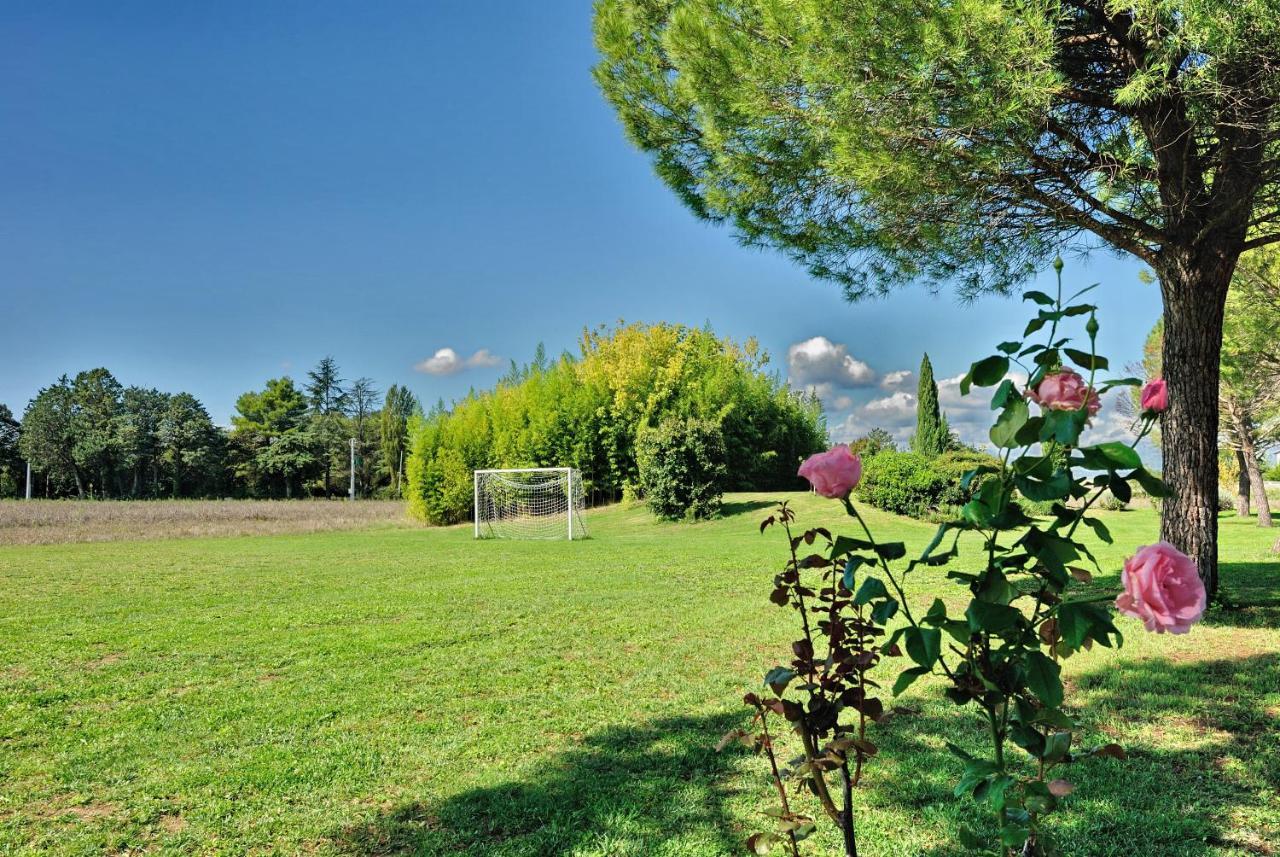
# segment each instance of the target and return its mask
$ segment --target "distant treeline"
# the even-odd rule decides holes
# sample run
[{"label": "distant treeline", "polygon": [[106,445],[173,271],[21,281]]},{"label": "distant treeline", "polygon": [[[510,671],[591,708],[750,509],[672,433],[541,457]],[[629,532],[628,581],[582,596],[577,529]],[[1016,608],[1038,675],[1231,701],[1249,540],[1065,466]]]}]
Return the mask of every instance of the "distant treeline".
[{"label": "distant treeline", "polygon": [[635,454],[639,437],[677,421],[711,424],[723,437],[723,491],[799,488],[796,470],[801,458],[826,446],[826,424],[818,398],[794,391],[766,369],[768,359],[753,339],[741,345],[702,330],[667,324],[635,324],[583,333],[580,356],[565,354],[551,362],[541,346],[531,364],[514,368],[493,390],[469,395],[448,410],[439,407],[411,421],[407,497],[415,515],[437,524],[464,521],[472,514],[472,471],[481,467],[571,466],[580,469],[588,490],[597,499],[615,499],[644,485]]},{"label": "distant treeline", "polygon": [[361,496],[399,496],[407,443],[407,420],[420,407],[408,389],[394,385],[383,395],[367,377],[346,383],[333,359],[324,358],[299,389],[289,377],[271,379],[262,390],[241,394],[229,430],[215,425],[200,400],[187,392],[172,394],[137,386],[125,387],[104,367],[62,377],[38,393],[18,422],[8,407],[0,404],[0,496],[24,496],[27,461],[32,465],[32,496],[54,498],[277,497],[341,495],[347,493],[352,439],[355,443],[357,492]]}]

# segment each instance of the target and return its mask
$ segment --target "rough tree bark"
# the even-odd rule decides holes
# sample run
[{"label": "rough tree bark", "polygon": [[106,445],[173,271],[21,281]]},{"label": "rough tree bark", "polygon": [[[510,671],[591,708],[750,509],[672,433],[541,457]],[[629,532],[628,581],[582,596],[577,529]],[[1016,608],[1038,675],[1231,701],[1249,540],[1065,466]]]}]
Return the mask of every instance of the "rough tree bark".
[{"label": "rough tree bark", "polygon": [[1164,474],[1174,491],[1162,504],[1161,536],[1195,561],[1211,599],[1218,591],[1217,524],[1220,355],[1225,299],[1239,253],[1223,247],[1216,252],[1185,253],[1174,250],[1163,255],[1159,271],[1164,303],[1163,373],[1169,389],[1169,407],[1161,421]]},{"label": "rough tree bark", "polygon": [[1244,455],[1237,446],[1235,450],[1238,471],[1237,478],[1236,513],[1238,517],[1248,517],[1250,513],[1250,483],[1248,474],[1246,469]]},{"label": "rough tree bark", "polygon": [[1246,478],[1257,507],[1258,517],[1258,526],[1268,528],[1272,526],[1271,514],[1265,484],[1259,463],[1257,447],[1254,440],[1254,427],[1250,416],[1240,402],[1232,400],[1229,405],[1229,410],[1235,435],[1239,444],[1242,478]]}]

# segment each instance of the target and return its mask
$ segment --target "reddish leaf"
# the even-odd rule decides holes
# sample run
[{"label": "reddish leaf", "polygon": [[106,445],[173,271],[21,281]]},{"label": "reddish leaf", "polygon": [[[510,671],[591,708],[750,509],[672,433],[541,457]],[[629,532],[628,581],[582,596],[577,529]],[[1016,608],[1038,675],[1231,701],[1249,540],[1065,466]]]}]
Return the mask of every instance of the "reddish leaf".
[{"label": "reddish leaf", "polygon": [[1113,743],[1096,748],[1092,751],[1091,755],[1105,756],[1121,760],[1127,759],[1127,753],[1120,745]]},{"label": "reddish leaf", "polygon": [[1051,794],[1059,798],[1064,797],[1070,794],[1074,791],[1074,785],[1064,779],[1056,779],[1048,783],[1048,788]]}]

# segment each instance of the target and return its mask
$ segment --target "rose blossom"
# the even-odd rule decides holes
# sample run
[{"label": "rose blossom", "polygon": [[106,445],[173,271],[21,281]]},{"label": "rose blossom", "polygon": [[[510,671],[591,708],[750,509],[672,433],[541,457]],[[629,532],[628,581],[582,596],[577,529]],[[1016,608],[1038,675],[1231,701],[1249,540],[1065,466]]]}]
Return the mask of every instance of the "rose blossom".
[{"label": "rose blossom", "polygon": [[1142,389],[1141,396],[1141,410],[1150,413],[1160,413],[1166,410],[1168,406],[1168,394],[1166,382],[1160,377],[1147,382]]},{"label": "rose blossom", "polygon": [[1045,375],[1036,388],[1027,391],[1026,396],[1046,410],[1079,410],[1087,404],[1089,417],[1096,415],[1100,409],[1101,403],[1097,392],[1088,387],[1083,378],[1073,370],[1065,369],[1058,372]]},{"label": "rose blossom", "polygon": [[826,452],[814,454],[804,461],[798,471],[798,475],[807,479],[819,495],[834,499],[846,498],[860,480],[862,469],[862,463],[859,455],[851,452],[848,445],[842,444],[833,447]]},{"label": "rose blossom", "polygon": [[1206,591],[1192,560],[1168,543],[1162,541],[1141,548],[1125,562],[1121,577],[1125,591],[1116,598],[1116,607],[1120,612],[1142,620],[1147,630],[1159,633],[1185,634],[1202,616],[1206,606]]}]

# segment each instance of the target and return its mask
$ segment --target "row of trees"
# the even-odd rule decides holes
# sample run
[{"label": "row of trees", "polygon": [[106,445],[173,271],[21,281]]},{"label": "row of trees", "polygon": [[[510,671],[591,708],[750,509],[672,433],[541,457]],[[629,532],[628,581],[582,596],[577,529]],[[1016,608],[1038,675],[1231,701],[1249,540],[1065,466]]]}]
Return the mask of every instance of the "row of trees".
[{"label": "row of trees", "polygon": [[384,396],[367,377],[346,383],[334,358],[326,357],[311,371],[300,389],[288,376],[269,380],[263,389],[240,395],[230,429],[216,426],[203,404],[188,392],[173,394],[138,386],[125,387],[104,367],[62,377],[36,394],[19,422],[7,407],[0,405],[0,496],[20,496],[26,492],[26,463],[32,465],[32,495],[44,497],[158,498],[165,497],[334,495],[346,492],[346,476],[354,444],[357,493],[362,496],[383,493],[398,497],[405,458],[408,418],[421,408],[409,390],[393,384]]},{"label": "row of trees", "polygon": [[[691,472],[714,475],[713,483],[675,494],[697,499],[698,509],[714,510],[717,491],[800,487],[796,472],[800,459],[826,445],[825,420],[817,398],[793,391],[767,369],[768,358],[753,339],[741,345],[702,330],[667,324],[634,324],[584,332],[579,357],[566,353],[553,362],[541,347],[530,365],[514,368],[492,391],[471,394],[449,410],[439,407],[412,423],[407,495],[412,511],[425,520],[444,524],[466,519],[472,508],[472,470],[486,467],[573,466],[580,470],[595,499],[642,494],[644,485],[672,484],[671,474],[644,473],[636,452],[648,433],[661,453],[643,457],[657,467],[678,457],[699,459]],[[665,515],[679,512],[664,505]],[[683,441],[690,449],[673,449]]]}]

